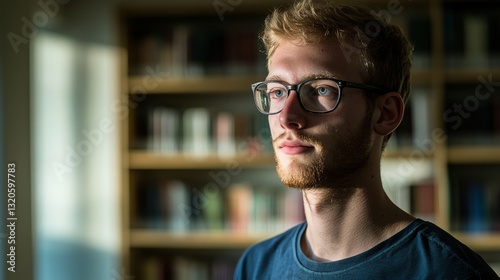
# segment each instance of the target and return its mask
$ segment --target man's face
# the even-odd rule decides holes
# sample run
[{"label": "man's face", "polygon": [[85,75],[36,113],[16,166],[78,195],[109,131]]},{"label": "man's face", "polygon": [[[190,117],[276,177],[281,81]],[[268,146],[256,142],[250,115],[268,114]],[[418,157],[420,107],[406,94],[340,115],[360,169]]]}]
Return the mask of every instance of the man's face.
[{"label": "man's face", "polygon": [[[278,173],[284,184],[294,188],[306,189],[324,187],[330,187],[350,177],[355,176],[355,172],[366,166],[373,143],[373,133],[371,125],[371,112],[367,112],[367,98],[362,90],[353,88],[344,88],[340,103],[335,111],[324,114],[316,114],[305,111],[300,104],[296,91],[291,91],[284,107],[280,113],[269,116],[269,120]],[[276,80],[288,84],[297,84],[307,79],[315,77],[329,77],[354,82],[363,83],[355,62],[348,63],[336,41],[314,45],[296,45],[288,41],[283,41],[270,59],[268,80]]]}]

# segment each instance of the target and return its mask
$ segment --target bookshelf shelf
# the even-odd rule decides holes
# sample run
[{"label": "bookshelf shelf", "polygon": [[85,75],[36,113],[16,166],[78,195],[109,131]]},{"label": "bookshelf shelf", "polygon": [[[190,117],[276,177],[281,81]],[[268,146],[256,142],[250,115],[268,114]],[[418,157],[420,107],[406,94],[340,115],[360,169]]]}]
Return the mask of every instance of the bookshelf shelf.
[{"label": "bookshelf shelf", "polygon": [[417,148],[405,147],[407,148],[390,149],[389,147],[383,154],[383,159],[389,159],[410,158],[415,155],[421,156],[425,159],[431,160],[434,157],[433,153],[423,153]]},{"label": "bookshelf shelf", "polygon": [[134,88],[144,90],[149,94],[174,94],[191,93],[202,94],[225,93],[246,92],[250,94],[251,93],[250,86],[253,83],[263,80],[265,77],[254,75],[256,76],[219,76],[205,77],[201,76],[197,77],[175,77],[135,76],[129,77],[128,87],[133,90]]},{"label": "bookshelf shelf", "polygon": [[486,80],[490,74],[493,77],[500,77],[500,68],[479,68],[475,69],[463,68],[451,68],[444,71],[444,77],[446,82],[449,83],[461,84],[468,83],[478,84],[479,82],[478,77],[483,76]]},{"label": "bookshelf shelf", "polygon": [[216,155],[211,155],[204,157],[196,157],[188,155],[162,155],[157,153],[142,151],[135,151],[129,153],[129,161],[130,169],[140,170],[141,169],[197,169],[226,168],[228,164],[237,165],[243,168],[253,168],[270,167],[274,166],[274,159],[272,155],[238,155],[233,157],[223,158]]},{"label": "bookshelf shelf", "polygon": [[432,76],[432,72],[431,70],[417,69],[418,70],[413,70],[411,73],[411,81],[413,85],[422,86],[427,86],[431,84]]},{"label": "bookshelf shelf", "polygon": [[500,163],[500,146],[480,147],[469,147],[464,146],[460,147],[450,147],[448,150],[448,163],[475,164],[496,164]]},{"label": "bookshelf shelf", "polygon": [[453,235],[462,242],[472,248],[476,250],[487,251],[495,251],[500,250],[500,233],[494,234],[496,233],[474,234],[470,234],[459,232],[454,232]]},{"label": "bookshelf shelf", "polygon": [[255,243],[271,236],[272,234],[252,234],[221,232],[197,232],[179,233],[145,230],[132,230],[130,234],[130,242],[132,247],[137,248],[158,248],[181,249],[240,249],[242,250]]}]

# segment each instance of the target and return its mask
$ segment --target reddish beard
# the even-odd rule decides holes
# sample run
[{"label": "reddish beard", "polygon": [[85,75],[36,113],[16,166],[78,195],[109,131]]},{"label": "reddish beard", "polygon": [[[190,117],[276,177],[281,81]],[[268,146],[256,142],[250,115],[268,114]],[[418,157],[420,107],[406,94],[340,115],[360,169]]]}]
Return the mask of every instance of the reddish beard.
[{"label": "reddish beard", "polygon": [[340,131],[338,128],[330,128],[325,135],[330,135],[332,140],[327,142],[318,138],[307,134],[301,131],[295,131],[294,136],[298,139],[314,146],[314,150],[308,159],[290,159],[289,163],[285,166],[276,155],[278,143],[288,136],[284,133],[272,141],[275,151],[276,167],[277,172],[282,182],[289,187],[305,190],[306,189],[329,188],[347,180],[368,164],[370,151],[373,147],[373,137],[370,132],[370,113],[359,128],[355,132],[347,128]]}]

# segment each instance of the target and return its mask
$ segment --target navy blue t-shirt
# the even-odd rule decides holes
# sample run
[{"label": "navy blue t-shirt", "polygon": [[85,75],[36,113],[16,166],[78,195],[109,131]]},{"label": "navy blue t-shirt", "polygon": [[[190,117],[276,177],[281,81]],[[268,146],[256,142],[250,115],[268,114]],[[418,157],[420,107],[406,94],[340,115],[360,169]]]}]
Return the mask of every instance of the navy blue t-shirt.
[{"label": "navy blue t-shirt", "polygon": [[300,240],[306,228],[306,223],[302,223],[279,235],[251,246],[242,256],[235,271],[235,280],[263,279],[305,279],[309,280],[324,279],[476,279],[499,279],[495,273],[485,262],[481,257],[440,228],[432,223],[417,219],[398,233],[365,252],[349,258],[338,261],[325,263],[314,261],[306,257],[300,249]]}]

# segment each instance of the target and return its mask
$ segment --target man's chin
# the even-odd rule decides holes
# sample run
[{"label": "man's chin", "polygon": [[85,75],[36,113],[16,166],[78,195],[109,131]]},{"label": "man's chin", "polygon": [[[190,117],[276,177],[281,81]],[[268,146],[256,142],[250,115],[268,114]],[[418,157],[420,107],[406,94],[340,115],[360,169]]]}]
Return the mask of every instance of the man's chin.
[{"label": "man's chin", "polygon": [[313,188],[318,185],[319,181],[317,180],[321,177],[316,166],[313,164],[309,164],[301,162],[295,161],[291,161],[286,164],[282,163],[278,163],[277,167],[276,167],[278,175],[283,184],[291,188],[302,189],[308,189]]},{"label": "man's chin", "polygon": [[307,172],[307,169],[309,169],[312,163],[308,161],[300,158],[291,158],[287,157],[289,158],[281,158],[277,159],[277,171],[285,175],[292,174]]}]

